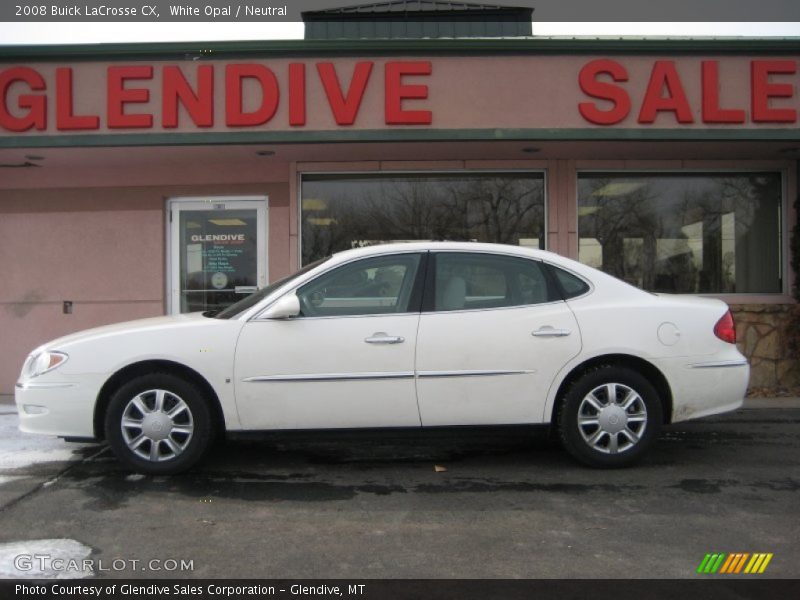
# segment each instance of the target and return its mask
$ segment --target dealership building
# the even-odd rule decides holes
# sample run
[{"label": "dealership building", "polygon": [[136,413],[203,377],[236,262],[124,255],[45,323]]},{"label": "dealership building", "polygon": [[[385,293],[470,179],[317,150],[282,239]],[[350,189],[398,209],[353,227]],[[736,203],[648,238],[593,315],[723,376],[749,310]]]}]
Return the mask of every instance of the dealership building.
[{"label": "dealership building", "polygon": [[751,361],[753,387],[790,387],[800,383],[791,334],[795,321],[791,236],[795,226],[800,132],[800,39],[547,39],[530,36],[530,10],[436,2],[388,2],[357,11],[339,10],[308,14],[306,40],[8,47],[0,48],[0,256],[2,260],[0,393],[11,393],[25,355],[41,342],[85,328],[135,318],[219,308],[325,255],[348,248],[394,240],[476,240],[542,248],[579,260],[652,292],[703,294],[724,299],[735,311],[741,348]]}]

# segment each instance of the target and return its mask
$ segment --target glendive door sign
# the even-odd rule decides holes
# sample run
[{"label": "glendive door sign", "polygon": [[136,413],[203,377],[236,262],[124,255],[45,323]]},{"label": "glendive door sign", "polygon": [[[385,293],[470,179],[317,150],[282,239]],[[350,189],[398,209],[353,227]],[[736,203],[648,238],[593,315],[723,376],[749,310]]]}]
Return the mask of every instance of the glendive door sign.
[{"label": "glendive door sign", "polygon": [[654,128],[710,127],[776,127],[797,122],[797,59],[730,57],[720,59],[629,57],[615,59],[572,56],[517,56],[513,57],[441,57],[434,60],[351,59],[297,61],[287,59],[239,62],[205,60],[176,64],[164,62],[103,63],[91,62],[8,65],[0,70],[0,136],[82,132],[111,133],[145,131],[228,131],[254,129],[295,130],[377,129],[402,127],[462,129],[619,127]]}]

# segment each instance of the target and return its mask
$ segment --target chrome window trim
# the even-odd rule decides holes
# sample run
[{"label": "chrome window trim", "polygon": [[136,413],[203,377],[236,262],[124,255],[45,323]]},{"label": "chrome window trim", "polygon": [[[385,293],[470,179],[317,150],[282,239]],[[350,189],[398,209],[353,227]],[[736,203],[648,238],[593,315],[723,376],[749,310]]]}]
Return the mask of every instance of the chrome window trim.
[{"label": "chrome window trim", "polygon": [[530,309],[536,307],[555,305],[566,302],[560,299],[544,303],[529,304],[498,307],[468,309],[450,310],[445,311],[441,310],[423,311],[420,315],[433,315],[456,314],[508,310]]},{"label": "chrome window trim", "polygon": [[[419,316],[420,312],[404,312],[402,313],[381,313],[371,314],[349,315],[330,315],[320,316],[298,317],[285,320],[292,321],[307,321],[331,319],[347,319],[354,318],[358,319],[365,318],[388,317],[411,316]],[[260,322],[268,322],[274,320],[267,318],[261,318],[253,320]]]}]

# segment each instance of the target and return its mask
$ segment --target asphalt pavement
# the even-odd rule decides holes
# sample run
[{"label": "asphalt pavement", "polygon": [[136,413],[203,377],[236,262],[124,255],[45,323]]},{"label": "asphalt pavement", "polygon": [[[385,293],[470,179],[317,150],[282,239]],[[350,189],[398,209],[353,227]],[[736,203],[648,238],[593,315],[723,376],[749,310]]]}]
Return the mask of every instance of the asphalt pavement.
[{"label": "asphalt pavement", "polygon": [[[750,399],[743,410],[727,415],[668,426],[649,457],[633,469],[596,471],[577,465],[555,444],[526,430],[512,431],[278,435],[255,441],[238,441],[217,445],[209,461],[189,474],[172,477],[148,477],[125,472],[103,445],[79,445],[17,433],[13,405],[0,403],[0,577],[41,576],[333,578],[693,578],[706,553],[773,553],[763,578],[800,576],[800,467],[800,398]],[[36,553],[93,560],[94,571],[54,572],[43,565],[13,562],[17,556]]]}]

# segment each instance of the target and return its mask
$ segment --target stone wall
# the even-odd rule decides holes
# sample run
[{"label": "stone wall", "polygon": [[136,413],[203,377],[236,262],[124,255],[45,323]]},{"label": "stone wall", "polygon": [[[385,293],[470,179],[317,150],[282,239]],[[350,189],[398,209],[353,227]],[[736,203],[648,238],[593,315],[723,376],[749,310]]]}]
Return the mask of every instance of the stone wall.
[{"label": "stone wall", "polygon": [[731,307],[736,325],[739,350],[750,360],[751,369],[750,388],[781,390],[789,390],[800,386],[800,361],[795,347],[792,342],[792,332],[796,330],[800,312],[798,305],[735,305]]}]

